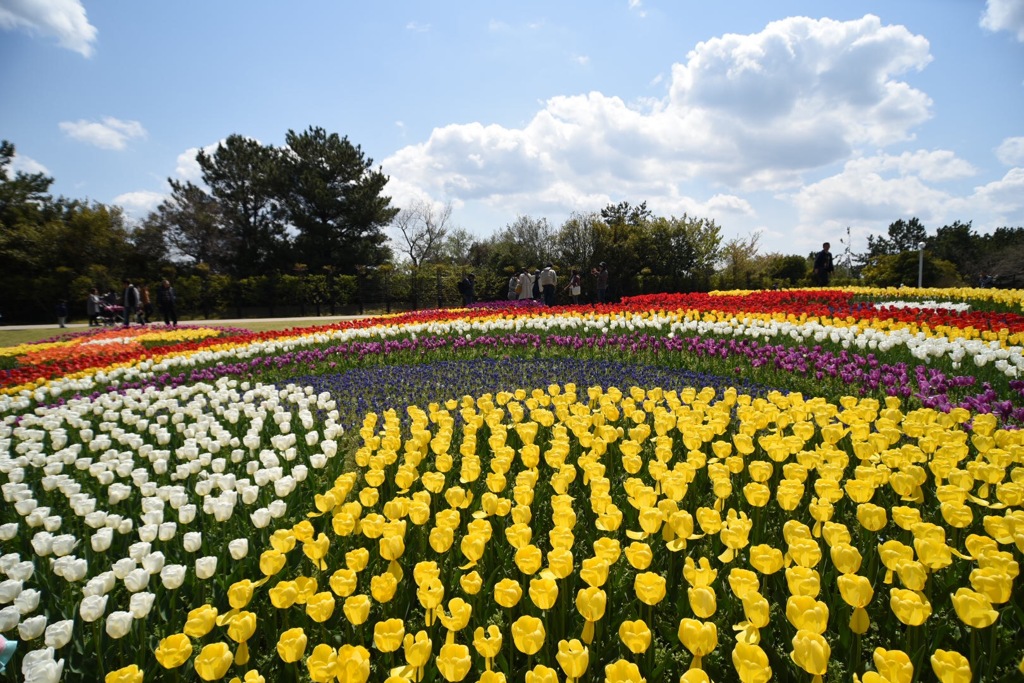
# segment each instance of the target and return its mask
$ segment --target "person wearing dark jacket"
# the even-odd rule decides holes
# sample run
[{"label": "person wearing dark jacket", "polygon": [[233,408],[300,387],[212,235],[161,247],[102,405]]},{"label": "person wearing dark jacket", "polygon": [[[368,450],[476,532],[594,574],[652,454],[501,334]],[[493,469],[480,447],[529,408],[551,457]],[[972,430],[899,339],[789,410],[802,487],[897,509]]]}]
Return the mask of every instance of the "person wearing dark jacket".
[{"label": "person wearing dark jacket", "polygon": [[830,252],[830,243],[824,242],[822,251],[818,252],[815,258],[813,268],[813,272],[815,284],[822,287],[828,286],[830,277],[834,269],[832,256]]},{"label": "person wearing dark jacket", "polygon": [[140,304],[140,298],[138,290],[130,280],[126,278],[123,281],[124,286],[123,297],[123,319],[125,327],[129,327],[132,319],[135,316]]},{"label": "person wearing dark jacket", "polygon": [[178,322],[176,308],[176,295],[174,290],[167,279],[164,279],[159,290],[157,292],[157,304],[164,318],[165,325],[172,325],[176,326]]}]

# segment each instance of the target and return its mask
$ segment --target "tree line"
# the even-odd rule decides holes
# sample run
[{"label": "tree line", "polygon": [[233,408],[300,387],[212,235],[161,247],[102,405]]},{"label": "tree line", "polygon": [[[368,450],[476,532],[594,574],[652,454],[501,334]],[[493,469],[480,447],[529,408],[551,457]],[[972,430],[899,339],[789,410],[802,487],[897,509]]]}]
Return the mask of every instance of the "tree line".
[{"label": "tree line", "polygon": [[[610,204],[599,211],[574,213],[556,227],[546,219],[521,214],[483,239],[454,224],[452,206],[415,201],[398,208],[385,193],[388,177],[348,138],[313,126],[302,132],[288,131],[281,148],[233,134],[211,151],[197,153],[201,182],[169,180],[170,195],[142,221],[129,220],[120,207],[50,195],[53,180],[42,173],[11,172],[14,144],[0,142],[0,284],[6,294],[0,304],[3,323],[52,321],[57,301],[67,299],[72,318],[81,317],[90,288],[119,291],[122,276],[153,285],[167,277],[175,283],[184,316],[315,314],[457,305],[456,283],[466,272],[475,272],[479,299],[504,299],[510,275],[554,264],[563,284],[573,268],[584,274],[584,301],[593,299],[591,272],[601,261],[609,264],[611,297],[665,291],[808,286],[812,254],[762,253],[758,234],[727,239],[712,218],[657,216],[643,202]],[[982,276],[1000,286],[1016,286],[1018,264],[1024,261],[1024,228],[1003,228],[978,236],[969,223],[954,222],[929,235],[917,218],[895,220],[884,237],[869,237],[867,253],[852,253],[849,236],[832,239],[837,269],[832,284],[916,284],[920,242],[924,242],[925,285],[976,284]]]}]

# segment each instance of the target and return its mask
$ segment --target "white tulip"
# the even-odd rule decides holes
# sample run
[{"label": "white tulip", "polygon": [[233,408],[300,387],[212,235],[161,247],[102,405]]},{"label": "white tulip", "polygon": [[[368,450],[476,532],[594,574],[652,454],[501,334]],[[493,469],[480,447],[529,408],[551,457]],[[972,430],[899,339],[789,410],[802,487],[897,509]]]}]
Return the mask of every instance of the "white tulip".
[{"label": "white tulip", "polygon": [[0,604],[7,604],[12,602],[23,590],[23,582],[20,580],[9,579],[0,582]]},{"label": "white tulip", "polygon": [[112,570],[117,580],[122,580],[132,571],[137,567],[137,561],[130,557],[120,559],[113,564]]},{"label": "white tulip", "polygon": [[248,539],[240,538],[229,542],[228,547],[232,558],[237,561],[243,559],[248,553],[249,548]]},{"label": "white tulip", "polygon": [[272,516],[270,510],[266,508],[260,508],[250,513],[250,518],[254,526],[259,529],[266,528],[272,520]]},{"label": "white tulip", "polygon": [[177,526],[176,522],[165,522],[159,525],[158,538],[161,541],[166,542],[171,540],[176,536]]},{"label": "white tulip", "polygon": [[193,504],[187,504],[181,506],[178,510],[179,522],[184,525],[190,524],[195,519],[197,512],[197,507]]},{"label": "white tulip", "polygon": [[337,442],[332,439],[326,439],[320,442],[320,447],[324,456],[328,458],[333,458],[337,452]]},{"label": "white tulip", "polygon": [[310,431],[305,435],[305,439],[306,445],[310,447],[314,446],[318,443],[319,439],[319,434],[315,431]]},{"label": "white tulip", "polygon": [[53,535],[48,532],[43,531],[34,535],[31,541],[34,550],[39,557],[47,557],[52,551]]},{"label": "white tulip", "polygon": [[77,582],[83,580],[88,573],[88,562],[83,558],[70,557],[61,559],[69,560],[65,565],[63,577],[70,582]]},{"label": "white tulip", "polygon": [[69,619],[60,621],[53,623],[46,627],[44,638],[45,646],[59,649],[65,646],[70,640],[73,634],[73,629],[74,621]]},{"label": "white tulip", "polygon": [[126,611],[114,611],[107,616],[105,630],[108,636],[114,639],[120,639],[129,633],[131,629],[133,621],[133,617],[131,613]]},{"label": "white tulip", "polygon": [[327,456],[321,453],[315,453],[310,456],[310,466],[316,469],[321,469],[325,467],[327,463]]},{"label": "white tulip", "polygon": [[186,532],[183,537],[183,547],[186,552],[197,552],[202,546],[202,532]]},{"label": "white tulip", "polygon": [[161,571],[165,563],[165,557],[163,553],[159,551],[155,551],[146,556],[142,561],[142,566],[151,574],[156,574]]},{"label": "white tulip", "polygon": [[143,568],[137,568],[128,573],[123,580],[128,591],[134,593],[144,590],[148,586],[148,581],[151,575],[148,571]]},{"label": "white tulip", "polygon": [[217,566],[217,557],[213,556],[206,556],[197,559],[195,563],[195,569],[197,577],[202,580],[208,579],[215,574]]},{"label": "white tulip", "polygon": [[63,534],[53,538],[52,549],[54,554],[58,557],[62,557],[71,553],[77,545],[79,541],[76,537],[70,534]]},{"label": "white tulip", "polygon": [[113,539],[113,529],[108,527],[104,527],[97,530],[90,538],[90,543],[93,551],[98,553],[103,552],[109,549]]},{"label": "white tulip", "polygon": [[18,608],[22,615],[28,614],[34,611],[38,608],[41,596],[41,593],[38,589],[23,589],[19,595],[14,599],[14,605]]},{"label": "white tulip", "polygon": [[62,675],[64,663],[64,659],[54,661],[54,652],[53,648],[48,647],[44,649],[34,650],[26,653],[22,661],[22,675],[25,683],[58,683]]},{"label": "white tulip", "polygon": [[24,641],[33,640],[39,637],[43,634],[47,624],[47,618],[43,615],[36,615],[21,622],[18,626],[18,633],[20,638]]},{"label": "white tulip", "polygon": [[251,505],[257,502],[260,491],[259,487],[254,485],[243,487],[241,494],[242,502],[246,505]]},{"label": "white tulip", "polygon": [[282,517],[287,511],[287,503],[282,500],[275,500],[270,503],[268,507],[273,518],[278,519]]},{"label": "white tulip", "polygon": [[84,622],[91,623],[103,616],[109,595],[89,595],[84,597],[79,607],[79,613]]},{"label": "white tulip", "polygon": [[129,610],[135,619],[145,619],[149,614],[153,606],[155,598],[155,594],[148,592],[141,592],[131,595],[130,601]]},{"label": "white tulip", "polygon": [[180,587],[185,579],[186,569],[183,565],[173,564],[164,566],[160,573],[161,580],[166,589],[174,590]]},{"label": "white tulip", "polygon": [[11,522],[0,525],[0,540],[5,541],[13,539],[18,534],[18,524],[15,522]]},{"label": "white tulip", "polygon": [[137,532],[141,541],[149,543],[156,540],[159,529],[158,525],[154,524],[144,524],[137,529]]},{"label": "white tulip", "polygon": [[20,561],[20,555],[17,553],[7,553],[0,556],[0,572],[5,573],[13,566]]},{"label": "white tulip", "polygon": [[280,498],[285,498],[293,491],[296,485],[296,481],[291,475],[286,475],[275,482],[274,486],[276,495]]},{"label": "white tulip", "polygon": [[305,465],[301,464],[296,466],[292,469],[291,476],[294,478],[296,482],[301,482],[305,481],[308,475],[308,469]]},{"label": "white tulip", "polygon": [[131,533],[133,526],[133,520],[129,518],[121,520],[120,521],[117,528],[119,534],[124,535]]},{"label": "white tulip", "polygon": [[17,607],[12,605],[0,609],[0,632],[8,632],[17,626],[20,622],[21,614]]},{"label": "white tulip", "polygon": [[59,515],[50,515],[44,519],[44,529],[51,532],[54,532],[60,529],[63,521]]},{"label": "white tulip", "polygon": [[141,541],[132,544],[129,548],[128,553],[129,557],[130,557],[140,563],[145,557],[151,553],[152,546],[150,541]]}]

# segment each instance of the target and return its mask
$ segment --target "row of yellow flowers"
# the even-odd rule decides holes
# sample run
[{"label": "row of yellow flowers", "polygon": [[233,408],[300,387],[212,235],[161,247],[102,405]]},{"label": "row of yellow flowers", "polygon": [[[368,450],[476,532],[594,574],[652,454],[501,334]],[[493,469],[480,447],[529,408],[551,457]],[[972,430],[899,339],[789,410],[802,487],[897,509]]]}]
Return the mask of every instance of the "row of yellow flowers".
[{"label": "row of yellow flowers", "polygon": [[[1007,657],[978,651],[978,634],[1013,616],[1022,599],[1012,591],[1024,545],[1024,440],[1021,432],[997,429],[991,416],[901,409],[899,401],[844,399],[838,405],[793,394],[756,399],[733,392],[600,389],[553,385],[546,390],[505,392],[409,410],[407,431],[395,413],[366,416],[353,472],[340,476],[331,489],[317,495],[308,520],[274,533],[259,562],[262,576],[236,582],[222,601],[194,609],[180,632],[163,640],[155,656],[169,670],[190,661],[202,680],[218,680],[249,665],[251,639],[274,646],[281,672],[300,665],[313,681],[407,680],[420,681],[430,666],[446,681],[462,681],[475,670],[480,680],[572,681],[597,668],[607,681],[662,680],[673,673],[684,681],[708,681],[710,672],[751,683],[772,680],[774,666],[819,682],[831,666],[842,666],[865,682],[910,682],[916,666],[928,666],[943,683],[1007,671]],[[875,671],[863,670],[870,654]]]}]

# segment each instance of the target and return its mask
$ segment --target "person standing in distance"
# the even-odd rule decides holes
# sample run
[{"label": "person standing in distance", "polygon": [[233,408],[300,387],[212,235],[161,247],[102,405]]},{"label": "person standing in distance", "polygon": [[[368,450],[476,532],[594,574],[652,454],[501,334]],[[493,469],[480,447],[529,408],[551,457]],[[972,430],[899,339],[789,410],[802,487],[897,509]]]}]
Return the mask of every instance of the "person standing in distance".
[{"label": "person standing in distance", "polygon": [[816,285],[823,287],[828,286],[830,277],[834,269],[832,256],[830,252],[830,242],[825,242],[822,249],[816,256],[814,261],[813,270],[814,281]]},{"label": "person standing in distance", "polygon": [[178,322],[176,307],[176,295],[174,290],[167,279],[164,279],[157,293],[157,303],[164,318],[165,325],[172,325],[177,326]]}]

